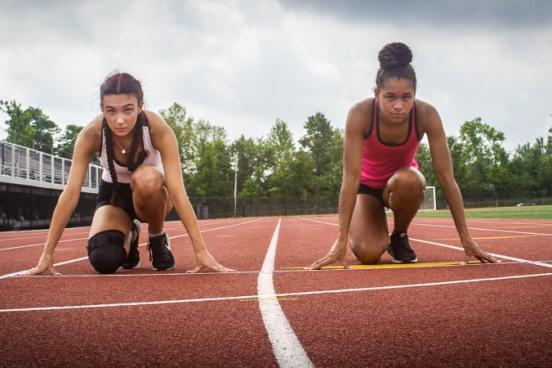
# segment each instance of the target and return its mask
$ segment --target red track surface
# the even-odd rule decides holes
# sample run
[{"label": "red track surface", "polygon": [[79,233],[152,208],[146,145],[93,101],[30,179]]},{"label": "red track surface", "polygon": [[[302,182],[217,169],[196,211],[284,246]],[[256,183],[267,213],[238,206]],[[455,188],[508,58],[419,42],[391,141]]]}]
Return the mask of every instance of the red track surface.
[{"label": "red track surface", "polygon": [[[276,252],[274,287],[284,313],[307,356],[315,367],[417,366],[490,367],[549,367],[552,357],[552,267],[552,229],[552,220],[471,220],[472,235],[484,249],[503,255],[541,263],[504,262],[500,264],[440,266],[436,263],[423,268],[392,268],[310,271],[299,270],[326,253],[336,234],[336,217],[282,218]],[[87,228],[67,229],[55,254],[56,262],[70,262],[56,267],[64,276],[18,277],[1,277],[34,266],[46,236],[44,231],[0,233],[0,355],[2,367],[42,366],[103,366],[270,367],[279,365],[273,351],[277,343],[271,342],[261,315],[257,293],[259,273],[279,218],[204,221],[201,226],[206,243],[220,262],[241,272],[233,274],[185,274],[195,264],[190,243],[182,226],[176,222],[167,224],[178,266],[171,272],[151,272],[147,251],[141,247],[142,266],[136,269],[107,276],[96,275],[86,260],[75,260],[86,256]],[[410,230],[410,238],[453,246],[461,246],[451,220],[417,218]],[[463,260],[463,251],[412,240],[421,263]],[[349,252],[348,262],[357,263]],[[381,263],[389,263],[389,256],[384,256]],[[147,233],[143,228],[142,242]]]}]

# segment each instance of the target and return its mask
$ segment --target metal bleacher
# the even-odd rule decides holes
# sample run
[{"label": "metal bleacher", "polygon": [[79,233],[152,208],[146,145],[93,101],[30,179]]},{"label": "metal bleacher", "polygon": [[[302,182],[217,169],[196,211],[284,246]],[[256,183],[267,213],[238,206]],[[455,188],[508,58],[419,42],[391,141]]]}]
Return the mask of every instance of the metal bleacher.
[{"label": "metal bleacher", "polygon": [[[66,183],[72,160],[41,152],[30,148],[2,141],[0,141],[0,182],[45,188],[63,190]],[[97,193],[102,167],[90,163],[84,184],[82,188],[82,192],[91,193]]]},{"label": "metal bleacher", "polygon": [[[15,229],[47,226],[53,209],[60,193],[65,187],[72,161],[69,159],[60,157],[8,142],[0,141],[0,229]],[[99,165],[89,164],[87,174],[81,192],[81,201],[70,222],[74,225],[85,223],[90,220],[91,211],[93,211],[93,199],[98,190],[102,169]]]}]

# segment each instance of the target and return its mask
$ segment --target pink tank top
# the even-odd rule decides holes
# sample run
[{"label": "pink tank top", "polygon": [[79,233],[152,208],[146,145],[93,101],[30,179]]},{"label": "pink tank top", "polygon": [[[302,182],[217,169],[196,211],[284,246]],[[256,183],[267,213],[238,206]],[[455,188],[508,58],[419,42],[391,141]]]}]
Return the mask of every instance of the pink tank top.
[{"label": "pink tank top", "polygon": [[409,167],[420,168],[414,157],[419,146],[421,137],[418,136],[418,131],[415,119],[415,104],[410,113],[409,118],[408,134],[405,141],[399,144],[391,144],[383,142],[380,137],[379,126],[379,112],[374,99],[372,126],[364,141],[362,153],[362,163],[360,181],[361,184],[374,188],[384,188],[389,178],[401,167]]}]

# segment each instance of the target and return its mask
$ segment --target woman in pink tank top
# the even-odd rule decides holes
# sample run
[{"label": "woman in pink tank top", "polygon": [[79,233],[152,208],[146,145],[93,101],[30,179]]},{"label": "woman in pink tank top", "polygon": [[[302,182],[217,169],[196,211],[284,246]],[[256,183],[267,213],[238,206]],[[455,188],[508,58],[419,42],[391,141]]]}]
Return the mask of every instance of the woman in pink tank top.
[{"label": "woman in pink tank top", "polygon": [[[415,98],[416,86],[416,75],[410,63],[412,59],[411,50],[404,43],[392,43],[385,46],[379,53],[380,68],[377,74],[374,96],[356,104],[350,109],[347,119],[344,144],[343,180],[339,199],[339,234],[328,254],[312,264],[309,269],[318,269],[325,265],[338,262],[344,266],[348,242],[356,258],[363,264],[376,264],[386,249],[396,263],[406,263],[417,262],[417,257],[408,240],[407,230],[423,200],[425,187],[425,179],[418,169],[418,165],[414,158],[421,139],[427,133],[435,173],[442,187],[468,261],[473,257],[482,262],[497,262],[493,256],[481,250],[471,237],[467,228],[461,194],[453,175],[452,162],[443,126],[437,110],[430,104]],[[390,237],[386,219],[385,206],[393,211],[394,227]]]}]

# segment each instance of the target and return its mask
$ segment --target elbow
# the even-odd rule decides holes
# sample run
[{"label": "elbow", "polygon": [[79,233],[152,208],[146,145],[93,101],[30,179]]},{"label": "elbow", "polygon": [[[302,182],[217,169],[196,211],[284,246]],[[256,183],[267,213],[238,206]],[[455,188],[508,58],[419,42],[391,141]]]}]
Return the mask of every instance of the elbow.
[{"label": "elbow", "polygon": [[60,196],[60,200],[62,199],[71,203],[78,202],[78,201],[80,197],[80,191],[78,191],[68,188],[66,188],[62,193]]},{"label": "elbow", "polygon": [[343,176],[342,184],[342,188],[347,187],[351,187],[359,184],[360,177],[359,173],[348,173]]},{"label": "elbow", "polygon": [[441,171],[435,170],[435,174],[440,184],[444,187],[455,183],[455,180],[452,172],[450,171]]}]

